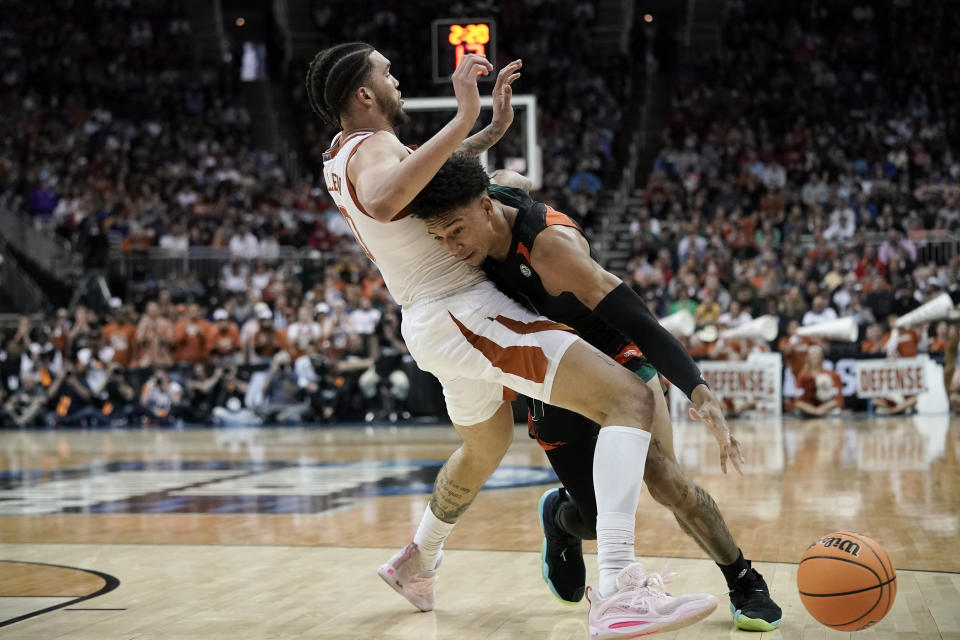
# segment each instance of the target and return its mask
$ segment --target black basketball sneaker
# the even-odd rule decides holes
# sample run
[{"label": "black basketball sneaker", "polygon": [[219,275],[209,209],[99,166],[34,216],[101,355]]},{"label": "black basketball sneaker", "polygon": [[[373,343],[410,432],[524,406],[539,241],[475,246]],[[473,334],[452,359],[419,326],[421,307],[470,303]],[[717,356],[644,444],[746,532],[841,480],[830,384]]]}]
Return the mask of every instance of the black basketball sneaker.
[{"label": "black basketball sneaker", "polygon": [[557,525],[555,516],[560,505],[570,499],[565,490],[559,487],[549,490],[542,495],[539,505],[540,524],[544,535],[541,556],[543,577],[553,594],[564,604],[575,604],[583,599],[586,583],[586,571],[582,554],[582,545],[580,539],[565,532]]},{"label": "black basketball sneaker", "polygon": [[731,602],[730,608],[736,627],[743,630],[756,631],[772,631],[780,626],[782,619],[781,608],[770,598],[768,586],[762,576],[755,569],[750,568],[738,578],[729,594]]}]

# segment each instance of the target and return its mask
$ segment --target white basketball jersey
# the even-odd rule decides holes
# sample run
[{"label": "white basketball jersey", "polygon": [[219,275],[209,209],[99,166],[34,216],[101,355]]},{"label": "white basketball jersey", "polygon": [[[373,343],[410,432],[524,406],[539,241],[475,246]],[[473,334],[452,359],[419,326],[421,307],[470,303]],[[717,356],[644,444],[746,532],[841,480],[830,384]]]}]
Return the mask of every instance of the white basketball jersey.
[{"label": "white basketball jersey", "polygon": [[402,212],[389,222],[381,222],[365,213],[348,178],[347,165],[359,144],[374,132],[368,131],[352,133],[341,141],[339,133],[324,158],[324,177],[328,191],[349,225],[363,250],[378,267],[389,291],[399,304],[407,305],[420,299],[441,296],[478,283],[485,277],[480,269],[470,266],[443,250],[427,231],[424,221]]}]

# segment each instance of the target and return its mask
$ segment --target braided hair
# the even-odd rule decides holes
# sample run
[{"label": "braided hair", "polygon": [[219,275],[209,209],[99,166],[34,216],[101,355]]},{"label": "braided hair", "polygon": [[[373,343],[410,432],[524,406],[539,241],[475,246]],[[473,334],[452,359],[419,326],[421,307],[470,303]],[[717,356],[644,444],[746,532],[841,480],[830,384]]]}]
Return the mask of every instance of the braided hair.
[{"label": "braided hair", "polygon": [[366,79],[372,68],[370,54],[376,49],[363,41],[338,44],[320,51],[310,63],[306,78],[306,89],[309,102],[313,111],[330,123],[339,125],[339,116],[346,105],[350,96]]}]

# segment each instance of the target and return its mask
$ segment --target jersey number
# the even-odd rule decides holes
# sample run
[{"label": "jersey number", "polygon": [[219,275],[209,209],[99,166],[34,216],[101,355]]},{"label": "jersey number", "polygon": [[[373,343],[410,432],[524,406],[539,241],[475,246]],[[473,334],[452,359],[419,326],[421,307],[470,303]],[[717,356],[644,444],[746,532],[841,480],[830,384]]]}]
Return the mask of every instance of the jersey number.
[{"label": "jersey number", "polygon": [[340,211],[349,225],[361,248],[367,256],[372,262],[376,263],[376,260],[364,242],[356,225],[347,211],[344,206],[338,206]]}]

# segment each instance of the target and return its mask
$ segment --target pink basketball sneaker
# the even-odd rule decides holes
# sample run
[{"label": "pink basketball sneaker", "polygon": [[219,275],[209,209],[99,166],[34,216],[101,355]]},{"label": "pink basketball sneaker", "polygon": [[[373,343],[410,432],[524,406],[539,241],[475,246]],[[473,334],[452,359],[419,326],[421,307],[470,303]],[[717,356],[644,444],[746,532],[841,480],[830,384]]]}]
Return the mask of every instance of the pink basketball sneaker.
[{"label": "pink basketball sneaker", "polygon": [[605,599],[601,599],[598,592],[588,589],[587,598],[590,603],[588,618],[590,635],[593,640],[599,640],[633,638],[686,627],[702,620],[711,614],[717,606],[717,599],[709,594],[691,594],[674,597],[664,591],[665,587],[662,577],[658,574],[646,574],[639,563],[633,563],[622,570],[617,578],[618,592]]},{"label": "pink basketball sneaker", "polygon": [[444,554],[440,552],[433,570],[423,570],[421,566],[420,553],[416,544],[412,542],[401,551],[396,554],[385,564],[378,568],[378,575],[389,585],[415,606],[422,611],[431,611],[434,607],[434,591],[437,570]]}]

